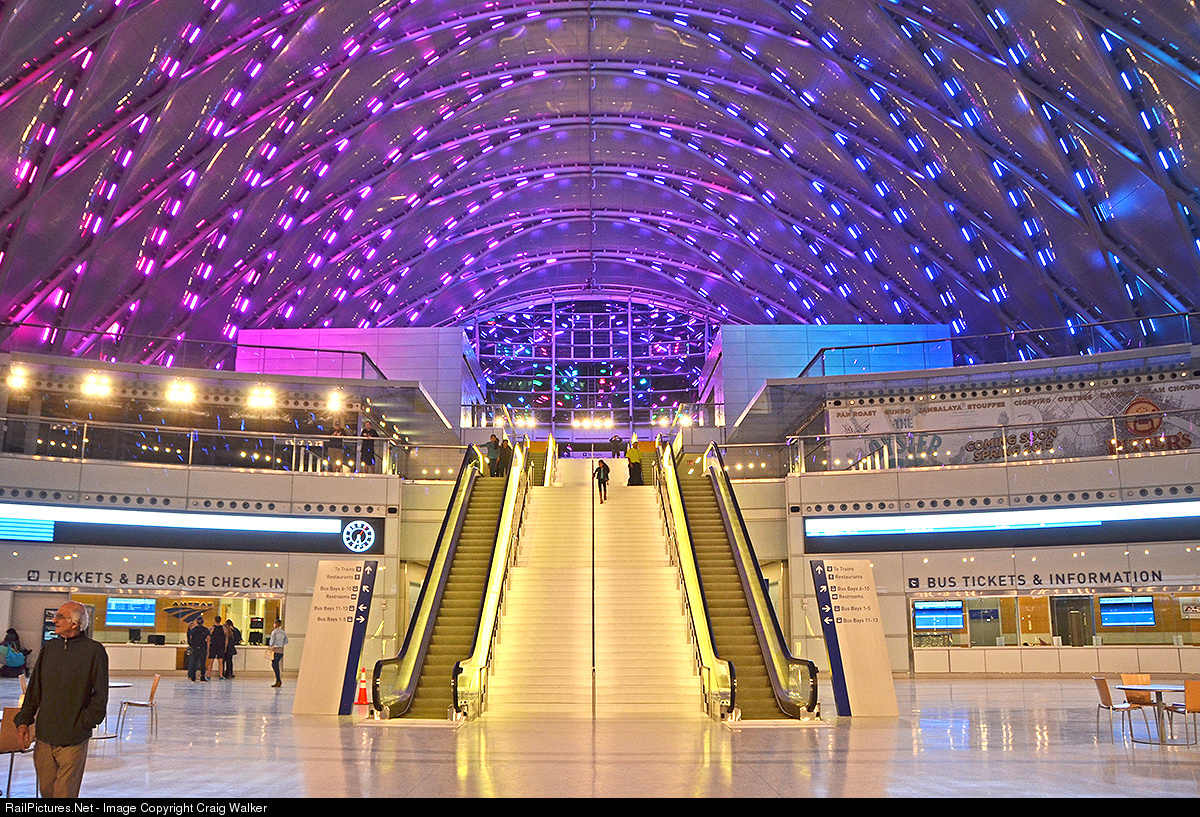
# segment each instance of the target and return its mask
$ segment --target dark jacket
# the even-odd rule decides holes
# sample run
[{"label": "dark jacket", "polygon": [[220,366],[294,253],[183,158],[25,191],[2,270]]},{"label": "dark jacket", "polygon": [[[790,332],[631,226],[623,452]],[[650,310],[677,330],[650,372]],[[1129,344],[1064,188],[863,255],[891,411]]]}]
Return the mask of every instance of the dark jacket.
[{"label": "dark jacket", "polygon": [[194,654],[198,655],[207,656],[209,643],[210,631],[203,625],[199,625],[189,629],[186,636],[188,644]]},{"label": "dark jacket", "polygon": [[31,725],[36,721],[36,738],[53,746],[74,746],[88,740],[94,727],[105,719],[108,700],[108,659],[104,646],[84,635],[80,635],[70,639],[56,638],[43,644],[34,667],[22,707],[14,720],[17,725]]}]

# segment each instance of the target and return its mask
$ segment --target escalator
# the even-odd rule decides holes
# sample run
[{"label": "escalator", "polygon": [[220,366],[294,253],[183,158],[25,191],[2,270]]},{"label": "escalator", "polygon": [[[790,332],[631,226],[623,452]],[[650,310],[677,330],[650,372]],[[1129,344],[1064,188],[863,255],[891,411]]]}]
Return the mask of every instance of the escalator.
[{"label": "escalator", "polygon": [[481,613],[489,586],[498,581],[491,568],[505,509],[508,484],[519,479],[517,471],[506,477],[487,477],[486,462],[478,448],[472,446],[465,456],[403,646],[397,657],[376,662],[372,682],[373,708],[382,719],[401,717],[445,720],[459,708],[455,701],[456,664],[471,655],[478,635]]},{"label": "escalator", "polygon": [[540,486],[547,487],[553,483],[557,457],[557,446],[552,433],[546,441],[530,441],[529,446],[529,456],[530,464],[529,485],[534,486]]},{"label": "escalator", "polygon": [[750,720],[814,717],[818,713],[816,667],[809,661],[792,657],[765,592],[762,576],[720,456],[715,446],[696,460],[696,467],[680,468],[674,465],[676,458],[667,449],[659,460],[674,471],[690,547],[681,549],[681,554],[692,553],[699,590],[715,656],[721,662],[727,662],[734,717]]},{"label": "escalator", "polygon": [[474,481],[461,531],[436,617],[412,703],[405,717],[444,719],[453,704],[452,673],[456,663],[472,652],[482,600],[488,577],[507,480],[502,477],[480,477]]},{"label": "escalator", "polygon": [[543,486],[547,469],[546,465],[549,454],[549,449],[535,443],[531,446],[530,453],[530,480],[532,485]]},{"label": "escalator", "polygon": [[733,664],[736,671],[736,704],[744,720],[758,720],[788,717],[778,706],[762,654],[757,634],[712,484],[706,471],[688,475],[680,473],[679,484],[683,498],[700,580],[707,606],[714,644],[719,657]]}]

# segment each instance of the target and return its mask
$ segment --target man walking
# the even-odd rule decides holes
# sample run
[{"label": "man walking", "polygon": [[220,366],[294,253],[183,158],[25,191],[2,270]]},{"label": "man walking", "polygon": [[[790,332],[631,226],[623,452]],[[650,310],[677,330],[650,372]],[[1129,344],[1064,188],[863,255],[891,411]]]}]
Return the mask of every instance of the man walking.
[{"label": "man walking", "polygon": [[108,699],[108,658],[103,646],[85,635],[89,620],[87,609],[79,602],[67,602],[60,607],[54,617],[56,638],[43,643],[21,709],[15,718],[19,743],[24,749],[34,742],[29,727],[36,724],[34,762],[40,795],[44,798],[78,798],[92,729],[105,719]]}]

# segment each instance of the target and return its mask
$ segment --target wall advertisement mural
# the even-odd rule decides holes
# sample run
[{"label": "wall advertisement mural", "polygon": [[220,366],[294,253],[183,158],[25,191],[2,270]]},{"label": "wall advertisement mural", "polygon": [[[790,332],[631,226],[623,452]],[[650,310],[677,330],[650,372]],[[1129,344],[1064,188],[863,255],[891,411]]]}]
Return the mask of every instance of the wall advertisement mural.
[{"label": "wall advertisement mural", "polygon": [[826,407],[831,455],[844,467],[886,468],[936,464],[976,464],[1008,461],[1030,457],[1087,457],[1146,451],[1189,450],[1197,444],[1194,422],[1200,414],[1200,382],[1180,380],[1151,384],[1135,384],[1096,388],[1071,388],[1061,384],[1039,387],[1040,391],[998,389],[964,392],[962,397],[928,396],[922,399],[885,402],[886,398]]}]

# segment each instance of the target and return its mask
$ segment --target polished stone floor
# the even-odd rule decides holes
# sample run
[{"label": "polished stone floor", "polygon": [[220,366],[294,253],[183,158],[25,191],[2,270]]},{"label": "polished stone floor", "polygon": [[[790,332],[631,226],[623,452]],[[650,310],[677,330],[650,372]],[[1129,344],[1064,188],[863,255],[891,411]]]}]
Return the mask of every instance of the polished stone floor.
[{"label": "polished stone floor", "polygon": [[[1200,795],[1200,748],[1134,745],[1110,736],[1106,714],[1097,735],[1094,685],[1090,679],[896,679],[900,718],[838,720],[827,702],[826,724],[729,728],[698,718],[489,720],[485,718],[462,726],[364,723],[362,716],[322,717],[291,715],[291,681],[277,691],[264,676],[192,684],[180,676],[164,678],[159,688],[160,718],[158,736],[150,736],[146,712],[135,712],[118,738],[93,742],[82,794],[86,797],[181,798],[218,797],[312,798],[461,797],[1193,797]],[[31,757],[17,756],[12,788],[15,797],[35,794]],[[125,676],[133,688],[115,691],[110,711],[115,715],[120,698],[146,696],[150,678]],[[20,691],[17,679],[1,679],[0,700],[14,706]]]}]

